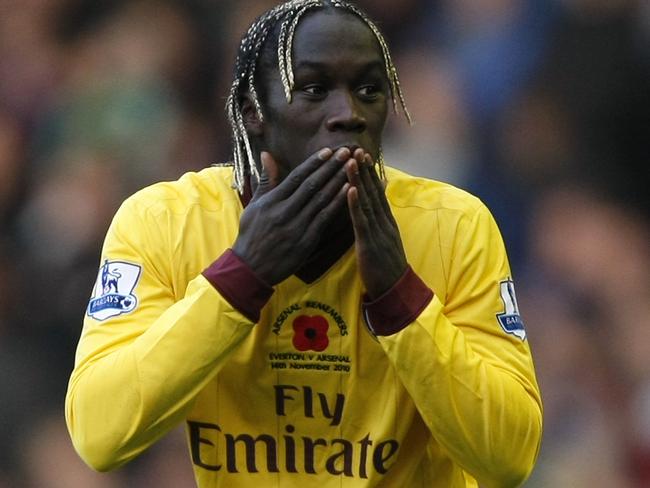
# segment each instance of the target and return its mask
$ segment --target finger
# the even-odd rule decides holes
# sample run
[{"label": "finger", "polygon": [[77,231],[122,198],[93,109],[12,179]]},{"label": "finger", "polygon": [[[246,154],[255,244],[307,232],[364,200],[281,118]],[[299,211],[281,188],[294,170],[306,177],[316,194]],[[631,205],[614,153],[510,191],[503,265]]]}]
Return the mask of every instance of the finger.
[{"label": "finger", "polygon": [[[339,197],[339,194],[342,188],[347,182],[347,176],[344,169],[340,168],[330,179],[324,187],[311,196],[309,200],[295,210],[296,219],[302,222],[305,227],[309,226],[310,222],[325,208],[335,199]],[[292,199],[292,206],[287,208],[293,210],[293,196]],[[342,204],[346,204],[343,198]]]},{"label": "finger", "polygon": [[372,157],[368,152],[364,156],[364,160],[363,165],[368,167],[372,169],[373,173],[377,174],[377,177],[381,184],[382,191],[386,189],[387,183],[385,179],[385,175],[381,174],[383,173],[380,168],[380,164],[375,163]]},{"label": "finger", "polygon": [[253,200],[256,200],[277,186],[279,178],[279,168],[277,163],[271,154],[266,151],[261,151],[260,158],[262,168],[258,185],[253,196]]},{"label": "finger", "polygon": [[[366,173],[369,169],[365,163],[362,166],[356,158],[350,160],[345,164],[349,182],[357,189],[356,198],[358,201],[358,205],[361,210],[365,214],[366,218],[369,222],[368,226],[372,226],[376,220],[375,211],[372,207],[373,206],[372,202],[369,198],[366,187],[367,183],[364,183],[363,173]],[[363,154],[362,154],[360,159],[364,161]]]},{"label": "finger", "polygon": [[363,159],[363,163],[365,166],[374,167],[374,162],[371,155],[369,153],[365,153]]},{"label": "finger", "polygon": [[[343,169],[344,162],[348,160],[350,156],[350,151],[346,148],[341,148],[326,161],[321,163],[295,190],[292,195],[287,198],[287,210],[291,212],[297,213],[306,207],[312,207],[312,203],[316,201],[316,207],[321,207],[330,201],[326,196],[334,194],[338,191],[345,180],[345,173]],[[326,189],[332,190],[332,184],[334,188],[333,192]],[[325,202],[320,201],[325,197]]]},{"label": "finger", "polygon": [[381,172],[379,169],[380,166],[374,162],[372,157],[368,152],[364,156],[364,165],[365,165],[373,169],[373,173],[376,175],[379,182],[382,190],[386,190],[387,182],[385,178],[385,175],[381,176]]},{"label": "finger", "polygon": [[369,178],[367,172],[372,170],[365,165],[359,167],[359,172],[358,176],[359,184],[356,185],[358,196],[358,205],[365,215],[371,227],[376,220],[376,211],[373,207],[373,202],[369,193],[371,180]]},{"label": "finger", "polygon": [[337,159],[333,157],[333,151],[329,148],[324,148],[309,157],[290,172],[288,176],[278,185],[275,194],[278,199],[285,199],[291,196],[303,183],[308,177],[312,175],[320,168],[329,162],[331,166],[336,166]]},{"label": "finger", "polygon": [[325,186],[333,174],[341,170],[350,157],[350,152],[347,147],[340,148],[327,159],[318,167],[309,174],[307,176],[304,183],[296,190],[298,192],[310,194],[322,187]]},{"label": "finger", "polygon": [[361,148],[357,148],[354,152],[354,153],[352,157],[360,164],[358,165],[362,165],[364,161],[364,159],[366,155],[365,151]]},{"label": "finger", "polygon": [[362,242],[369,237],[369,222],[366,214],[361,207],[359,191],[358,188],[351,186],[347,193],[347,202],[356,242]]},{"label": "finger", "polygon": [[370,164],[371,171],[369,171],[370,178],[372,182],[372,186],[374,190],[373,193],[376,198],[377,203],[381,206],[387,216],[392,220],[392,211],[388,202],[386,195],[386,181],[380,178],[375,169],[370,156],[368,155],[368,160]]},{"label": "finger", "polygon": [[325,207],[312,218],[303,237],[304,242],[318,242],[322,236],[322,232],[343,207],[346,202],[348,191],[350,187],[349,183],[345,182],[336,195]]},{"label": "finger", "polygon": [[359,169],[359,162],[355,159],[349,159],[345,166],[345,169],[348,180],[351,186],[358,187],[361,183]]},{"label": "finger", "polygon": [[381,226],[392,223],[392,215],[380,180],[373,166],[365,164],[361,172],[361,177],[368,204],[372,211],[377,223]]}]

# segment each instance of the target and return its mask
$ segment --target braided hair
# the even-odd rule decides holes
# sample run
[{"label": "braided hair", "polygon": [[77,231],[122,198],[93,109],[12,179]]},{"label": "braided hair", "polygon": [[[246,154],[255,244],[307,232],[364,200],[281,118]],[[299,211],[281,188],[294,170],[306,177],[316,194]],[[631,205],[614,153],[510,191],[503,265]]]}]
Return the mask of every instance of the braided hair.
[{"label": "braided hair", "polygon": [[[228,164],[234,166],[234,187],[243,194],[246,176],[250,175],[259,182],[260,175],[254,158],[241,107],[241,97],[248,93],[259,120],[264,121],[262,107],[255,79],[261,57],[268,37],[278,31],[277,36],[277,65],[287,102],[291,104],[294,85],[293,63],[292,56],[295,33],[300,21],[306,13],[312,10],[328,8],[338,8],[355,15],[372,31],[381,48],[394,111],[398,112],[398,100],[409,124],[411,120],[400,85],[396,68],[393,63],[386,41],[374,22],[358,7],[343,0],[291,0],[277,6],[263,14],[252,24],[241,41],[234,69],[234,77],[226,104],[227,117],[231,128],[233,148],[233,162]],[[384,176],[383,159],[380,154],[379,163],[380,175]]]}]

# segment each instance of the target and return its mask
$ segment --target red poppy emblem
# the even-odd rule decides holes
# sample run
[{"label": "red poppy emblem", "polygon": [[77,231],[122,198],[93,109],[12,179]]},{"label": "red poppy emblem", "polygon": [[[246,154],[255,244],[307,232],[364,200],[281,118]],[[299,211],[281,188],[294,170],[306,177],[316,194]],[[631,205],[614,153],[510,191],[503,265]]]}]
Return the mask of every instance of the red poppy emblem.
[{"label": "red poppy emblem", "polygon": [[321,316],[310,316],[300,315],[293,322],[294,335],[293,338],[293,344],[296,349],[300,351],[313,350],[319,352],[325,350],[329,343],[327,332],[329,325],[326,319]]}]

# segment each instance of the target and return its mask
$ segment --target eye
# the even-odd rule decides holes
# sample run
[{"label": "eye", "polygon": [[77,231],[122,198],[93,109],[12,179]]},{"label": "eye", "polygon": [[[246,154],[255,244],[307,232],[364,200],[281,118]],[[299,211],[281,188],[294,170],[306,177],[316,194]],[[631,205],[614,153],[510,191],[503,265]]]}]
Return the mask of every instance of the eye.
[{"label": "eye", "polygon": [[376,100],[381,93],[381,87],[375,84],[367,84],[361,86],[357,89],[357,93],[364,99],[371,101]]},{"label": "eye", "polygon": [[311,98],[319,99],[326,97],[327,91],[324,86],[316,84],[310,84],[302,87],[300,90]]}]

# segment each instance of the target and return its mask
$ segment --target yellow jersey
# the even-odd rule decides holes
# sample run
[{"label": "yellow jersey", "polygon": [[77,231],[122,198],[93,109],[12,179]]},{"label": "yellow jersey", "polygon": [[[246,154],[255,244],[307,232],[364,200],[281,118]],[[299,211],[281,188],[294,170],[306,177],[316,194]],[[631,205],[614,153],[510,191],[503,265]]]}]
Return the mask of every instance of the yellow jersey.
[{"label": "yellow jersey", "polygon": [[[98,276],[89,303],[66,398],[66,419],[77,452],[97,470],[109,470],[132,459],[181,422],[185,423],[190,456],[199,487],[433,487],[518,486],[528,477],[536,458],[542,430],[542,407],[531,356],[517,304],[505,248],[493,218],[480,200],[457,188],[387,168],[387,197],[399,229],[410,268],[405,277],[376,304],[366,304],[353,246],[313,282],[307,283],[293,276],[273,287],[266,287],[228,250],[236,238],[243,205],[232,185],[232,169],[213,167],[144,189],[126,200],[115,216],[105,240]],[[229,272],[249,274],[243,281],[229,280]],[[210,275],[218,266],[221,278]]]}]

